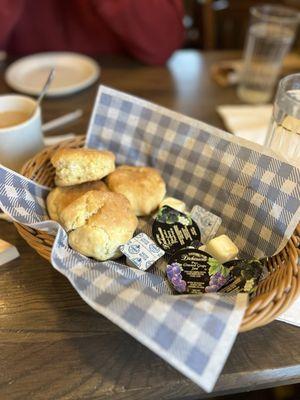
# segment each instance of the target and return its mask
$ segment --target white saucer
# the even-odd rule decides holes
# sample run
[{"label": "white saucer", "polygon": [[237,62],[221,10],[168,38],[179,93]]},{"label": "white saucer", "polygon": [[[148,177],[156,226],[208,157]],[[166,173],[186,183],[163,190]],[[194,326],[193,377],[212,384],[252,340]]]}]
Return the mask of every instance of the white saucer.
[{"label": "white saucer", "polygon": [[16,91],[31,95],[38,95],[43,87],[50,69],[54,66],[56,67],[56,73],[48,91],[47,96],[61,96],[71,94],[79,91],[93,84],[98,78],[100,74],[100,68],[94,60],[84,55],[68,52],[50,52],[48,53],[40,53],[22,58],[10,65],[5,74],[5,79],[8,85]]}]

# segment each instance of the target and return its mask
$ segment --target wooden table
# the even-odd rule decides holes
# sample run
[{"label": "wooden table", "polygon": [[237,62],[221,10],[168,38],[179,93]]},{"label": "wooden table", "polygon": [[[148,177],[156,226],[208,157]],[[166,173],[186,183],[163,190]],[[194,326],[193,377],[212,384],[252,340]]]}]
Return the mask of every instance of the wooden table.
[{"label": "wooden table", "polygon": [[[70,399],[74,400],[169,399],[198,399],[206,397],[200,389],[166,363],[113,324],[86,305],[64,277],[33,251],[20,237],[12,224],[0,220],[0,236],[16,245],[21,254],[20,258],[0,268],[0,400]],[[99,58],[102,68],[101,83],[132,93],[223,128],[222,123],[215,111],[216,104],[239,103],[233,88],[221,89],[209,79],[209,68],[212,62],[230,57],[231,53],[214,53],[202,54],[192,51],[182,51],[175,54],[166,67],[147,67],[126,59],[117,57]],[[239,335],[215,389],[215,394],[240,392],[279,385],[300,382],[300,328],[274,321],[269,326]],[[95,84],[89,89],[70,97],[45,101],[42,112],[45,121],[81,107],[84,111],[84,117],[75,124],[59,131],[66,132],[85,133],[97,88]],[[1,94],[10,91],[3,80],[4,65],[0,82]]]}]

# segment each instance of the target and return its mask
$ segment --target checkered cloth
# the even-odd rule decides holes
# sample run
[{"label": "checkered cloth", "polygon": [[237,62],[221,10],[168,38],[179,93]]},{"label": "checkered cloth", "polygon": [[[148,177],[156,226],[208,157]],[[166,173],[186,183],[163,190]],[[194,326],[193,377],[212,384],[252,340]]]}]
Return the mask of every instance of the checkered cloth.
[{"label": "checkered cloth", "polygon": [[[163,274],[165,261],[161,260],[149,273],[125,266],[123,262],[97,262],[81,255],[68,246],[67,235],[57,223],[48,220],[44,200],[49,190],[3,167],[0,167],[0,207],[14,219],[24,224],[57,234],[52,251],[52,265],[67,277],[81,297],[93,308],[119,326],[207,391],[211,391],[223,367],[236,337],[246,306],[247,296],[242,294],[235,297],[207,294],[200,296],[173,296]],[[288,175],[289,179],[279,200],[271,204],[281,204],[282,212],[272,216],[287,216],[281,224],[275,223],[280,245],[293,227],[291,205],[284,195],[288,192],[292,200],[298,189],[293,186],[299,177],[299,172],[286,164],[243,146],[239,146],[235,141],[218,130],[165,109],[105,87],[100,87],[88,132],[87,147],[108,148],[116,153],[118,163],[143,164],[156,166],[163,174],[169,185],[168,194],[183,198],[189,205],[198,204],[223,217],[224,228],[233,239],[242,236],[243,232],[236,224],[239,214],[247,236],[243,246],[244,253],[254,253],[251,240],[251,224],[244,218],[256,215],[251,210],[261,204],[267,206],[272,201],[264,196],[273,193],[270,188],[272,181],[275,192],[283,176]],[[261,177],[259,197],[251,196],[255,182],[249,175],[254,172]],[[269,171],[266,167],[271,165],[277,167],[278,178],[268,181]],[[149,232],[149,221],[140,219],[140,230]],[[239,203],[247,213],[232,211]],[[270,249],[264,242],[259,248],[260,252]],[[262,232],[264,226],[255,230],[256,235]],[[272,225],[265,225],[266,232],[271,231]],[[260,160],[259,166],[252,167],[256,159]],[[224,201],[228,201],[231,208],[226,208]],[[245,196],[243,203],[240,196],[243,192]],[[294,211],[299,213],[299,203]],[[277,251],[274,244],[271,251]]]},{"label": "checkered cloth", "polygon": [[124,93],[101,86],[97,98],[89,128],[87,142],[88,147],[109,149],[117,155],[117,163],[124,164],[149,165],[158,168],[168,184],[168,194],[183,200],[191,207],[196,203],[222,218],[222,229],[237,245],[242,257],[255,256],[259,258],[272,255],[282,249],[293,232],[300,219],[300,170],[274,157],[273,153],[255,144],[228,134],[216,128]]},{"label": "checkered cloth", "polygon": [[[56,237],[51,256],[52,266],[67,277],[77,292],[89,305],[123,329],[207,391],[211,391],[219,375],[233,344],[246,307],[247,297],[240,295],[236,298],[210,294],[202,296],[174,296],[160,269],[157,265],[151,273],[128,267],[120,262],[98,262],[81,255],[69,247],[66,233],[55,221],[49,221],[44,200],[50,190],[27,179],[0,165],[0,208],[14,220],[37,229],[55,233]],[[149,229],[149,225],[145,220],[141,220],[140,228]]]}]

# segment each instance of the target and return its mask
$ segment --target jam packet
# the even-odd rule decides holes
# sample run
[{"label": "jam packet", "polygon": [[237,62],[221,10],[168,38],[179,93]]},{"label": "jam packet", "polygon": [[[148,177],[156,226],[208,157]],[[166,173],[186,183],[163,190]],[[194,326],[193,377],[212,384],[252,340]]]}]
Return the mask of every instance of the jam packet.
[{"label": "jam packet", "polygon": [[263,272],[264,267],[264,263],[262,261],[255,259],[251,260],[235,260],[224,263],[224,267],[229,270],[229,280],[219,291],[223,293],[235,293],[242,292],[251,294],[255,291]]},{"label": "jam packet", "polygon": [[166,270],[167,276],[170,283],[177,292],[182,293],[190,294],[209,293],[218,291],[221,287],[225,285],[229,278],[229,269],[226,268],[207,253],[198,249],[186,248],[175,253],[169,260]]},{"label": "jam packet", "polygon": [[189,246],[195,240],[201,241],[201,236],[199,227],[188,214],[183,213],[168,206],[163,206],[158,212],[152,226],[152,231],[153,237],[157,244],[168,254],[172,254],[181,249]]}]

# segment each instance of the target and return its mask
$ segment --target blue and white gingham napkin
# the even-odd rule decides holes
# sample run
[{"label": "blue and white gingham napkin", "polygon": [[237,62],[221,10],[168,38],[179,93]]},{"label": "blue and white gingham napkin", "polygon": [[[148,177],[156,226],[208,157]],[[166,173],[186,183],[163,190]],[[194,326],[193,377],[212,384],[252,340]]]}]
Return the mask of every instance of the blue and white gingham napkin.
[{"label": "blue and white gingham napkin", "polygon": [[[14,220],[34,228],[57,234],[51,256],[52,266],[67,277],[81,297],[93,308],[119,326],[207,391],[211,391],[221,371],[233,344],[247,304],[247,298],[244,294],[237,297],[222,297],[216,294],[201,296],[174,296],[161,272],[156,268],[153,273],[130,268],[119,262],[97,262],[80,254],[69,247],[66,233],[55,221],[49,221],[44,201],[50,189],[37,184],[0,165],[0,208]],[[146,221],[141,221],[141,229],[146,229]]]},{"label": "blue and white gingham napkin", "polygon": [[258,145],[234,136],[201,122],[135,97],[100,85],[88,132],[87,147],[109,149],[116,154],[117,163],[124,164],[150,165],[159,169],[168,185],[168,195],[179,198],[187,203],[190,208],[197,204],[221,217],[224,232],[233,240],[240,250],[240,256],[261,258],[272,255],[283,248],[300,220],[300,170],[284,161],[274,157],[274,153]]},{"label": "blue and white gingham napkin", "polygon": [[[118,163],[142,164],[153,165],[159,169],[168,183],[168,193],[184,199],[190,205],[199,204],[222,217],[225,231],[234,239],[238,238],[244,254],[259,254],[273,252],[282,245],[294,226],[292,211],[299,217],[299,196],[299,171],[285,163],[272,159],[266,154],[239,144],[232,138],[214,128],[141,100],[105,87],[100,87],[91,119],[86,146],[97,148],[108,148],[116,153]],[[67,277],[81,297],[93,308],[119,326],[207,391],[211,391],[223,367],[236,337],[247,303],[247,295],[225,296],[214,294],[206,294],[202,296],[173,296],[162,272],[164,264],[159,262],[149,273],[130,268],[119,262],[97,262],[81,255],[68,246],[67,235],[57,223],[48,220],[44,200],[49,190],[5,168],[0,166],[0,207],[14,219],[21,223],[57,234],[52,251],[52,265]],[[139,230],[149,231],[149,223],[141,218]],[[265,216],[269,208],[274,209],[272,218],[258,219]],[[269,244],[268,239],[263,233],[270,235],[277,242]],[[283,193],[278,195],[283,180],[288,182],[283,185]],[[243,207],[244,212],[235,210],[237,206]],[[263,236],[262,243],[256,239],[258,235]],[[259,204],[264,213],[259,215]]]}]

